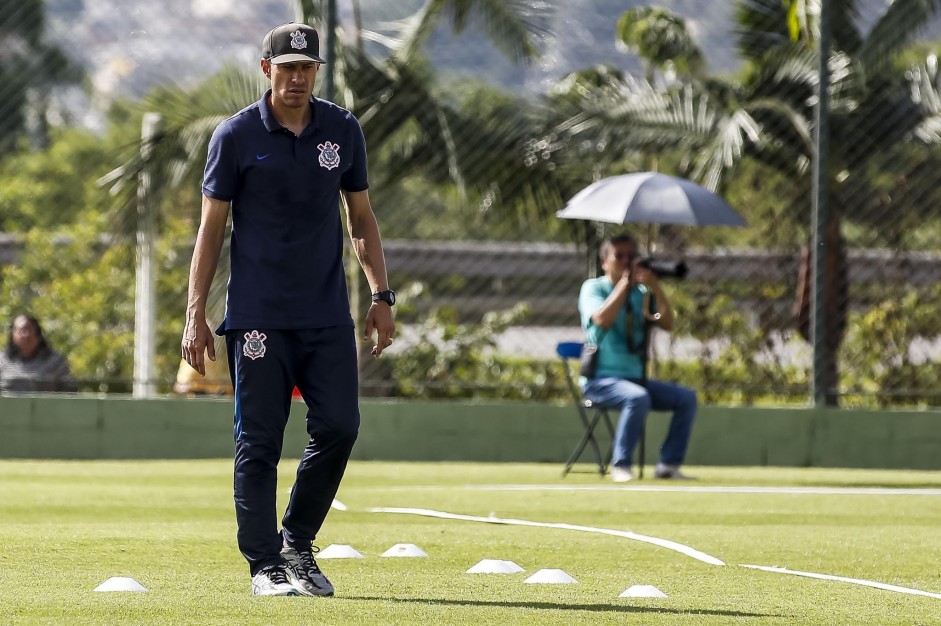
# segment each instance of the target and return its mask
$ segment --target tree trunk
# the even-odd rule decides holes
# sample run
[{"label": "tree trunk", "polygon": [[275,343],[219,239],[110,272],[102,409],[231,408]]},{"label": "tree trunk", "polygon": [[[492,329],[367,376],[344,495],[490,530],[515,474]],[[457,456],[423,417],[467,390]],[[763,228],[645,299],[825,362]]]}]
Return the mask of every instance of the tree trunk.
[{"label": "tree trunk", "polygon": [[[845,335],[849,305],[849,291],[848,266],[845,242],[840,227],[840,220],[832,216],[825,231],[826,251],[825,269],[823,278],[825,315],[826,319],[824,344],[826,348],[824,365],[825,401],[827,406],[838,406],[839,364],[838,360],[839,350]],[[813,256],[807,247],[801,253],[799,269],[797,301],[795,307],[798,331],[806,341],[813,343],[812,310],[813,305],[812,280]]]}]

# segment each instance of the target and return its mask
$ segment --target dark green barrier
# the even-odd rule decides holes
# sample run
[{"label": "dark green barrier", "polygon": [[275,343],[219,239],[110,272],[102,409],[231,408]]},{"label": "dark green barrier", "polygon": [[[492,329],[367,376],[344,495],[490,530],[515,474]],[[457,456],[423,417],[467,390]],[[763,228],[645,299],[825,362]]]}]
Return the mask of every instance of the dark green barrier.
[{"label": "dark green barrier", "polygon": [[[752,465],[941,469],[941,413],[835,410],[701,407],[695,426],[687,462],[696,465]],[[232,400],[107,398],[50,396],[0,398],[0,458],[116,459],[121,458],[198,458],[229,457],[232,453]],[[581,434],[581,426],[572,407],[528,403],[471,403],[363,400],[361,404],[362,426],[354,454],[354,459],[434,461],[564,462]],[[285,443],[285,456],[298,456],[306,440],[303,403],[294,403]],[[648,427],[648,462],[653,462],[667,426],[668,415],[653,414]],[[581,460],[591,462],[588,452]]]}]

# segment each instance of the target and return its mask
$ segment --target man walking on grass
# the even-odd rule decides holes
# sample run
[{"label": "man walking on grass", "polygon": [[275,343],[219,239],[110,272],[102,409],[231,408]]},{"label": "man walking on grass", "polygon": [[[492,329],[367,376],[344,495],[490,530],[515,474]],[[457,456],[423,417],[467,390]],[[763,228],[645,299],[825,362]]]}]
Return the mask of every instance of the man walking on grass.
[{"label": "man walking on grass", "polygon": [[[317,32],[305,24],[291,23],[274,28],[263,38],[261,69],[272,85],[259,101],[219,124],[210,141],[203,183],[202,215],[192,262],[182,350],[183,358],[201,374],[205,374],[204,352],[215,361],[212,334],[205,317],[206,302],[223,244],[228,214],[232,211],[231,266],[225,319],[215,332],[225,337],[235,400],[235,453],[234,486],[239,548],[249,563],[253,595],[333,596],[334,588],[316,564],[313,542],[324,521],[344,473],[359,428],[357,350],[342,261],[341,194],[345,204],[350,240],[374,295],[365,320],[365,339],[376,333],[375,357],[393,342],[395,327],[391,309],[396,295],[389,289],[380,232],[369,200],[365,141],[358,120],[348,111],[311,95],[321,59]],[[277,470],[294,387],[298,388],[308,408],[306,422],[309,435],[279,532],[276,513]]]}]

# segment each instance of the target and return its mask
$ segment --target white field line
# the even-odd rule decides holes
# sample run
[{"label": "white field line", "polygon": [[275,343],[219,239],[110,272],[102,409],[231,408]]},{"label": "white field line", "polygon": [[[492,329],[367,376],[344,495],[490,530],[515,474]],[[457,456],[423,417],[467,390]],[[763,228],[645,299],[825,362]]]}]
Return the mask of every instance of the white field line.
[{"label": "white field line", "polygon": [[724,493],[757,494],[820,495],[933,496],[941,496],[941,489],[917,488],[824,487],[724,486],[660,486],[632,485],[628,486],[606,485],[546,485],[457,485],[447,486],[435,485],[382,487],[383,491],[452,491],[456,489],[471,491],[605,491],[650,492]]},{"label": "white field line", "polygon": [[553,523],[493,517],[472,516],[418,508],[375,507],[366,510],[370,512],[384,513],[407,514],[457,520],[498,524],[550,528],[571,530],[616,536],[643,542],[655,545],[678,552],[709,564],[723,566],[724,562],[714,557],[682,544],[668,540],[639,534],[628,531],[624,531],[563,523]]},{"label": "white field line", "polygon": [[818,579],[844,582],[896,592],[908,594],[924,596],[941,599],[941,593],[935,593],[873,581],[817,573],[792,570],[786,568],[741,564],[742,567],[777,573],[787,574]]},{"label": "white field line", "polygon": [[[509,525],[564,529],[623,537],[663,547],[686,555],[709,564],[723,566],[724,562],[714,557],[682,544],[664,539],[637,534],[632,532],[563,523],[553,523],[501,518],[493,516],[486,517],[457,514],[427,509],[388,507],[375,507],[366,509],[368,512],[381,513],[406,514],[446,519]],[[810,572],[806,572],[777,567],[741,564],[741,567],[765,571],[861,585],[906,594],[924,596],[941,599],[941,594],[879,582]]]}]

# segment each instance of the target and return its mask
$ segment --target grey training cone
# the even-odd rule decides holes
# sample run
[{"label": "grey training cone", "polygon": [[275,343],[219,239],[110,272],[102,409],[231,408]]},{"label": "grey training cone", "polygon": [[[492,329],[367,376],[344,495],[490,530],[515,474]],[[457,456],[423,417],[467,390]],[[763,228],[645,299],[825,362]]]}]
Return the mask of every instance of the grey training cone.
[{"label": "grey training cone", "polygon": [[609,177],[593,183],[576,194],[556,216],[565,219],[579,219],[620,224],[633,223],[672,224],[698,226],[745,226],[746,222],[725,200],[707,189],[689,180],[654,172],[645,172]]}]

